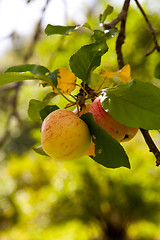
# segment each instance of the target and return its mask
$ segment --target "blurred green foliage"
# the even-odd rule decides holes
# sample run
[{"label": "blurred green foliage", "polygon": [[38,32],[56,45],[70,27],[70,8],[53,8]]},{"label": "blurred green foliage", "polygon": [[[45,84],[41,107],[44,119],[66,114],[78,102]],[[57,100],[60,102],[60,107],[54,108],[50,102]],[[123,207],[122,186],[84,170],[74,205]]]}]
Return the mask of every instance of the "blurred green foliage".
[{"label": "blurred green foliage", "polygon": [[[131,240],[160,240],[160,200],[159,196],[160,182],[160,169],[155,166],[155,159],[149,151],[140,133],[131,142],[123,144],[131,162],[131,170],[123,168],[113,170],[102,167],[87,157],[82,158],[75,162],[56,162],[50,158],[37,155],[31,148],[40,143],[40,123],[33,124],[27,115],[28,102],[32,97],[41,100],[50,89],[39,87],[38,83],[30,82],[23,84],[19,93],[17,106],[20,122],[13,118],[10,125],[7,141],[1,144],[0,153],[0,240],[82,240]],[[149,81],[160,87],[159,81],[153,77],[155,68],[159,61],[159,55],[156,51],[147,57],[144,56],[155,46],[142,16],[138,10],[130,8],[127,22],[126,39],[123,48],[125,63],[131,64],[132,77],[145,81]],[[81,29],[67,37],[52,36],[48,37],[42,35],[35,47],[34,53],[29,62],[46,66],[52,71],[60,67],[68,67],[69,57],[83,45],[89,43],[90,33],[88,29]],[[3,135],[7,126],[7,119],[11,110],[10,104],[12,100],[14,89],[0,92],[0,111],[1,121],[0,134]],[[24,53],[29,45],[29,39],[22,44],[24,48],[10,52],[1,61],[1,71],[10,66],[23,63]],[[102,66],[109,71],[117,71],[117,65],[115,47],[116,38],[108,41],[109,51],[102,59]],[[97,8],[93,9],[86,14],[90,25],[98,28],[98,17],[96,9],[104,10],[104,1],[97,2]],[[159,31],[159,15],[155,13],[150,13],[149,18],[157,32]],[[110,20],[117,16],[119,10],[115,7],[114,12],[107,18]],[[153,132],[153,137],[160,147],[159,133]],[[54,101],[58,101],[58,107],[63,106],[62,98],[58,95]],[[160,41],[159,33],[156,38]]]}]

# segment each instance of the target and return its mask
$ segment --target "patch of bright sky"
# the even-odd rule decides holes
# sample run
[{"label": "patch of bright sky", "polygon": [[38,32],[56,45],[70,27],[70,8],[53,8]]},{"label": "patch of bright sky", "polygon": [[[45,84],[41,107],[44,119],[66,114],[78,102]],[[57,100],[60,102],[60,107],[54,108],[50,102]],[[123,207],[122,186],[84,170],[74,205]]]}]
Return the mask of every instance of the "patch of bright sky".
[{"label": "patch of bright sky", "polygon": [[[0,56],[3,55],[7,47],[11,47],[11,42],[8,36],[14,31],[21,35],[27,35],[31,34],[34,30],[35,25],[38,21],[40,19],[42,10],[47,0],[32,0],[32,2],[26,5],[26,0],[0,0]],[[65,25],[66,12],[68,17],[77,20],[77,22],[79,18],[81,24],[81,20],[84,19],[83,6],[90,7],[94,0],[50,0],[50,2],[45,13],[43,21],[43,27],[45,27],[48,23],[56,25]],[[67,12],[66,8],[67,6]]]},{"label": "patch of bright sky", "polygon": [[[6,37],[10,35],[14,31],[21,35],[26,35],[26,36],[30,34],[34,31],[34,27],[37,22],[40,18],[42,9],[46,2],[46,0],[32,0],[30,4],[26,4],[26,0],[0,0],[0,57],[4,54],[6,49],[11,47],[11,39]],[[43,21],[43,27],[45,28],[48,23],[56,25],[64,25],[66,22],[66,13],[69,19],[74,19],[77,23],[81,24],[81,23],[85,22],[85,9],[92,6],[96,0],[51,0],[45,14]],[[106,4],[123,6],[122,5],[124,1],[120,0],[111,0],[106,2]],[[151,8],[157,9],[157,0],[152,0]],[[159,5],[159,12],[160,10],[160,3]],[[148,0],[148,5],[150,1]],[[142,4],[143,0],[141,0]]]}]

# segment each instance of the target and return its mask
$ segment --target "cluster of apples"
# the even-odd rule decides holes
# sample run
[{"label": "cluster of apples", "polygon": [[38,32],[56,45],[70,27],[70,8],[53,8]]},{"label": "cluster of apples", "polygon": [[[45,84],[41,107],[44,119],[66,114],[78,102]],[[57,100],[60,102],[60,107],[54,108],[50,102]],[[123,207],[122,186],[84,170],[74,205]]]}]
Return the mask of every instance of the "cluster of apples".
[{"label": "cluster of apples", "polygon": [[[42,147],[46,154],[55,159],[66,160],[76,159],[84,155],[95,155],[93,144],[89,130],[87,124],[81,119],[79,117],[76,110],[73,112],[67,109],[58,109],[49,114],[44,120],[42,125],[41,132],[41,141]],[[128,127],[122,124],[117,121],[107,112],[102,108],[100,100],[101,100],[101,95],[94,100],[92,104],[87,104],[85,112],[89,112],[93,114],[95,122],[99,125],[106,131],[114,138],[119,142],[128,141],[136,135],[138,128]]]}]

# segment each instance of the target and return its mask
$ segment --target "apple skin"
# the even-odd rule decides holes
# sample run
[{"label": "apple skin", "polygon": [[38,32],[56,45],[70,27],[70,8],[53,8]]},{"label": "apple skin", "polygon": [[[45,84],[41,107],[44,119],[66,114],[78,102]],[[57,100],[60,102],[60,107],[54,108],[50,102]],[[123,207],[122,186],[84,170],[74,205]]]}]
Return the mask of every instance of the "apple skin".
[{"label": "apple skin", "polygon": [[[85,103],[85,107],[78,113],[78,111],[76,107],[73,111],[76,115],[80,117],[81,116],[86,113],[88,113],[89,109],[91,105],[91,103]],[[92,140],[91,138],[90,148],[89,146],[89,148],[85,154],[85,155],[90,156],[95,156],[95,144]]]},{"label": "apple skin", "polygon": [[71,111],[66,109],[58,109],[51,113],[44,119],[41,130],[41,142],[43,150],[51,157],[55,159],[64,160],[73,160],[85,155],[85,154],[89,148],[91,142],[91,138],[90,133],[88,127],[84,121],[82,120],[75,114]]},{"label": "apple skin", "polygon": [[94,100],[90,107],[88,112],[92,113],[94,117],[96,123],[106,130],[111,136],[119,142],[123,142],[131,140],[136,134],[139,128],[135,127],[128,127],[120,123],[116,120],[107,112],[103,109],[100,100],[101,102],[101,96],[100,96]]}]

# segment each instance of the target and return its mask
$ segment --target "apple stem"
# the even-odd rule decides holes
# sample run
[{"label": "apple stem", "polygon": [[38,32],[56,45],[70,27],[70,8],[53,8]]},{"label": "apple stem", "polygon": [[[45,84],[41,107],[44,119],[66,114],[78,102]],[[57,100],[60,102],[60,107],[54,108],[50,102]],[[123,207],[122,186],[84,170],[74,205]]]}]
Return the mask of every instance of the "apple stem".
[{"label": "apple stem", "polygon": [[97,94],[93,89],[88,86],[89,85],[83,82],[81,83],[81,87],[78,94],[76,96],[77,101],[76,99],[77,105],[81,106],[80,107],[80,112],[83,108],[84,106],[85,108],[85,102],[87,99],[91,99],[92,103],[98,95]]}]

